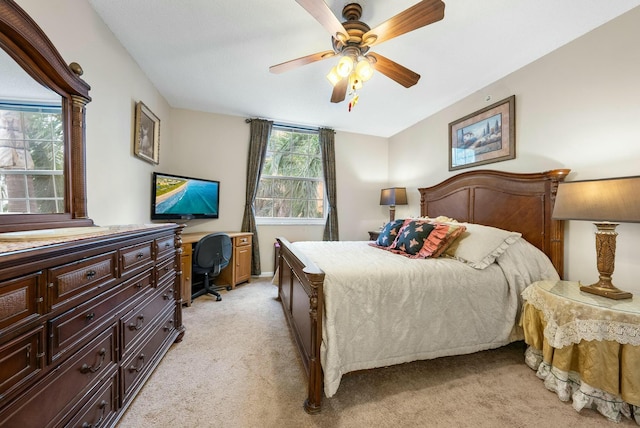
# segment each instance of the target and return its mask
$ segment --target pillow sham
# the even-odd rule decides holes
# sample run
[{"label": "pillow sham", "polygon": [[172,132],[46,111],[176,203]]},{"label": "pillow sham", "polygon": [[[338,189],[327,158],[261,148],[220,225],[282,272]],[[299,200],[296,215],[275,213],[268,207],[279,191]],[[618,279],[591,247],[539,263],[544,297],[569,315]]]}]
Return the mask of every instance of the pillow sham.
[{"label": "pillow sham", "polygon": [[408,219],[404,221],[404,223],[390,249],[393,249],[401,251],[410,255],[418,255],[422,257],[429,257],[420,253],[428,237],[435,228],[435,225],[426,220]]},{"label": "pillow sham", "polygon": [[466,229],[445,251],[445,255],[459,260],[479,270],[486,268],[494,262],[496,258],[503,254],[510,245],[517,241],[521,234],[517,232],[513,232],[484,225],[469,223],[462,223]]},{"label": "pillow sham", "polygon": [[404,224],[404,219],[399,219],[388,223],[384,226],[377,239],[376,244],[383,247],[388,247],[393,244],[397,236],[398,232]]},{"label": "pillow sham", "polygon": [[455,240],[466,230],[465,226],[459,224],[435,223],[435,228],[429,236],[424,245],[423,250],[424,253],[430,252],[429,257],[435,258],[440,257]]}]

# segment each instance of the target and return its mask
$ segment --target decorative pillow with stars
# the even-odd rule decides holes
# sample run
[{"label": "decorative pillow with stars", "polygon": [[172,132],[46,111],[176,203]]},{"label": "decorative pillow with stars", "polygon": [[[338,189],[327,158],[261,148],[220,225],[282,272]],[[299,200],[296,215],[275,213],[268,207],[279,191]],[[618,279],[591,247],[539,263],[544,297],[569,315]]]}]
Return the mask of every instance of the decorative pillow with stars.
[{"label": "decorative pillow with stars", "polygon": [[395,249],[410,255],[418,255],[431,232],[434,230],[435,226],[426,220],[414,219],[407,219],[404,223],[390,249]]},{"label": "decorative pillow with stars", "polygon": [[404,223],[404,219],[399,219],[394,221],[390,222],[385,225],[380,233],[376,242],[377,245],[383,247],[389,247],[395,240],[397,236],[398,232]]}]

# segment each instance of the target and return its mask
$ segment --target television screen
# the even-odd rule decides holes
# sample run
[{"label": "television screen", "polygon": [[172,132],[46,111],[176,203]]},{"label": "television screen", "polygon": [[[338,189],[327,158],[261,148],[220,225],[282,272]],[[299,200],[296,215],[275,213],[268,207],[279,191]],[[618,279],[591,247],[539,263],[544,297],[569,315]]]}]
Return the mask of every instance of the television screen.
[{"label": "television screen", "polygon": [[219,218],[219,181],[194,178],[154,172],[153,177],[152,202],[151,219],[188,219]]}]

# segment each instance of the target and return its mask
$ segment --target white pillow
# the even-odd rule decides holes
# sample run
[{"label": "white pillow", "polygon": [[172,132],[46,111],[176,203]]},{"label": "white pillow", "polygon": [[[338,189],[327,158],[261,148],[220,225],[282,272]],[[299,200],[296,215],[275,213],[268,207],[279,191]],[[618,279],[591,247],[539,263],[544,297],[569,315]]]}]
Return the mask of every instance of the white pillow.
[{"label": "white pillow", "polygon": [[484,269],[493,263],[495,259],[505,252],[509,246],[515,242],[521,237],[521,233],[508,231],[488,226],[470,223],[461,223],[466,227],[466,231],[446,250],[445,254],[461,261],[477,269]]}]

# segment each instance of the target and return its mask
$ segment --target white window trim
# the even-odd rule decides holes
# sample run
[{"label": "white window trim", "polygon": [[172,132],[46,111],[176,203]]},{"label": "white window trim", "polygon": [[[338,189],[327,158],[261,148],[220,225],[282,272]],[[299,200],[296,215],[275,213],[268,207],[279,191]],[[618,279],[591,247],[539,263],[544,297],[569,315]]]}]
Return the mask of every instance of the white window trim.
[{"label": "white window trim", "polygon": [[324,218],[315,219],[309,218],[286,218],[256,217],[256,225],[273,225],[277,226],[282,225],[326,225],[326,219]]}]

